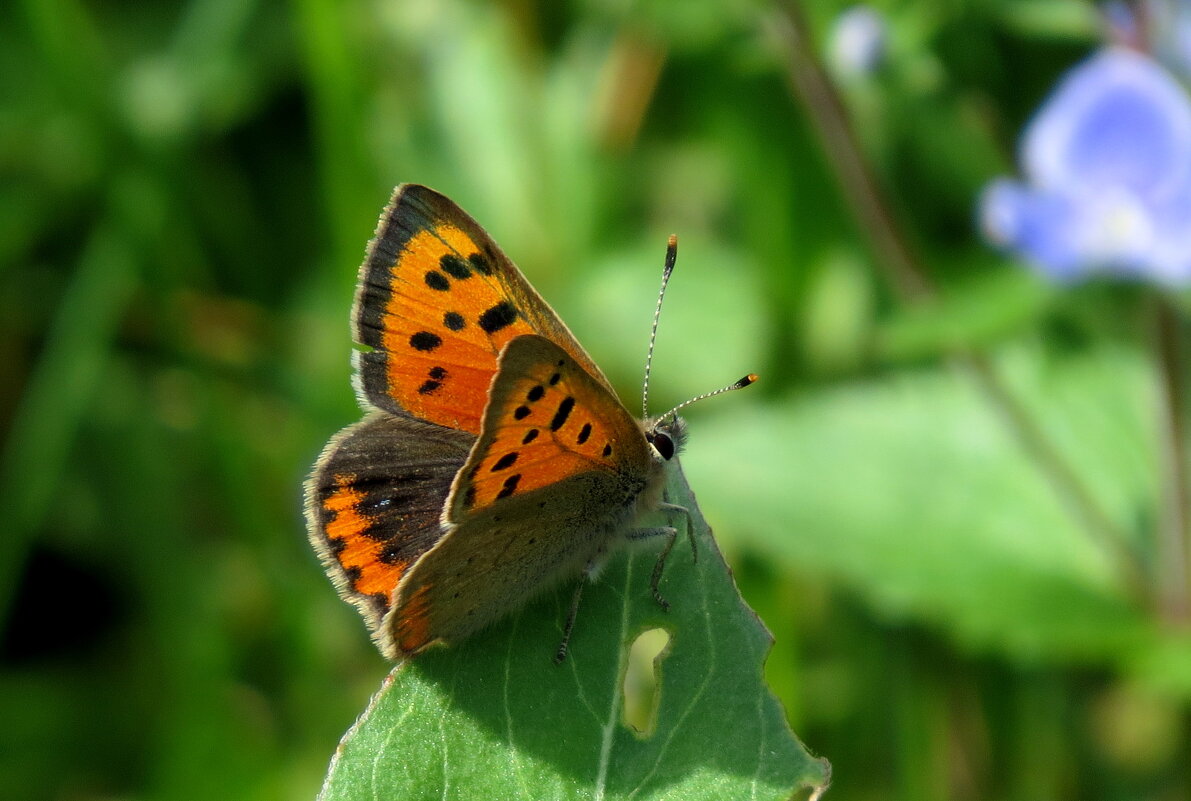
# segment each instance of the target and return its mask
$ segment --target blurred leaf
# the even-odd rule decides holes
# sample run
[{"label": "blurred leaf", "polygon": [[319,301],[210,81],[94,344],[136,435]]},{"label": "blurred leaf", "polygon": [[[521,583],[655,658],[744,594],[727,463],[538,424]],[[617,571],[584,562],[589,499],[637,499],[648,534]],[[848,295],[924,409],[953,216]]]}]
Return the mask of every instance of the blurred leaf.
[{"label": "blurred leaf", "polygon": [[[522,798],[787,799],[795,789],[826,784],[829,766],[806,753],[787,727],[780,707],[762,681],[761,666],[772,640],[742,601],[681,476],[671,482],[671,496],[690,510],[698,535],[699,559],[693,564],[683,538],[669,560],[661,589],[673,602],[668,615],[652,599],[648,584],[655,552],[645,548],[619,556],[585,592],[569,657],[560,667],[551,663],[572,588],[567,588],[455,648],[432,651],[397,668],[339,747],[321,798],[325,799]],[[660,697],[653,732],[646,737],[623,724],[624,680],[630,647],[642,633],[661,627],[671,634],[670,646],[656,661]]]},{"label": "blurred leaf", "polygon": [[1183,700],[1191,699],[1191,633],[1167,630],[1154,632],[1153,638],[1126,655],[1125,664],[1127,670],[1149,688],[1160,693],[1170,695]]},{"label": "blurred leaf", "polygon": [[[712,517],[735,521],[729,531],[796,570],[838,578],[862,594],[887,616],[914,617],[939,625],[966,646],[1029,659],[1113,658],[1118,647],[1140,644],[1147,635],[1144,611],[1130,607],[1104,554],[1082,532],[985,401],[958,374],[926,372],[824,391],[794,404],[699,421],[685,462],[693,480],[708,488],[703,499]],[[1016,353],[1002,361],[1005,374],[1057,446],[1123,529],[1131,530],[1137,510],[1153,508],[1152,435],[1143,428],[1146,372],[1135,358],[1105,351],[1092,359],[1043,368],[1030,353]]]},{"label": "blurred leaf", "polygon": [[842,249],[831,253],[823,260],[815,281],[808,287],[806,309],[798,338],[802,343],[810,362],[825,373],[855,369],[867,357],[872,337],[874,296],[873,277],[863,260],[850,252]]},{"label": "blurred leaf", "polygon": [[1019,333],[1042,317],[1056,293],[1055,288],[1026,269],[996,268],[973,264],[970,276],[947,287],[935,298],[926,302],[903,307],[877,330],[875,348],[879,357],[893,361],[938,357],[963,349],[982,349]]},{"label": "blurred leaf", "polygon": [[991,4],[1004,22],[1026,34],[1041,35],[1069,38],[1091,39],[1100,33],[1099,18],[1094,4],[1078,0],[1012,0]]}]

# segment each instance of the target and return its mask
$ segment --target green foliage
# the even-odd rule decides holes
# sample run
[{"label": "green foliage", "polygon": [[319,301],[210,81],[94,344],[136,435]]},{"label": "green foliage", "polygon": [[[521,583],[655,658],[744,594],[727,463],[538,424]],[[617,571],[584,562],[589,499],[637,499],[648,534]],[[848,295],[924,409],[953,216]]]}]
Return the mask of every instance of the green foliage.
[{"label": "green foliage", "polygon": [[[1029,662],[1077,658],[1094,663],[1126,658],[1149,637],[1148,615],[1132,603],[1122,575],[1046,481],[963,373],[923,370],[889,381],[858,384],[798,402],[796,415],[768,406],[741,420],[727,413],[701,422],[688,459],[692,481],[710,484],[701,495],[714,517],[742,521],[732,528],[749,545],[806,570],[837,576],[870,598],[874,608],[893,618],[913,617],[944,628],[964,648],[1003,652]],[[1145,373],[1131,358],[1107,356],[1043,371],[1036,352],[1006,353],[1004,370],[1016,376],[1015,387],[1076,464],[1098,467],[1086,477],[1123,530],[1136,510],[1154,505],[1156,493],[1148,467],[1154,456],[1144,425]],[[788,536],[774,535],[778,521],[790,527]]]}]

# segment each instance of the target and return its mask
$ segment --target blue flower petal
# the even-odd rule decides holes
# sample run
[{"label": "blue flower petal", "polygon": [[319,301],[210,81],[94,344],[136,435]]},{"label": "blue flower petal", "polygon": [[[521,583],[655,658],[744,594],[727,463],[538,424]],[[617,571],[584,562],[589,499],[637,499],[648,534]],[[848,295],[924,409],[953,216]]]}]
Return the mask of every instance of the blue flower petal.
[{"label": "blue flower petal", "polygon": [[985,189],[980,202],[981,227],[989,240],[1002,247],[1019,252],[1051,277],[1061,280],[1077,276],[1084,262],[1085,256],[1072,232],[1077,227],[1074,220],[1075,210],[1059,196],[1035,192],[1021,184],[1005,179],[998,179]]},{"label": "blue flower petal", "polygon": [[1153,228],[1153,236],[1144,259],[1143,271],[1162,283],[1171,284],[1185,283],[1191,279],[1191,182],[1187,183],[1177,197],[1149,210]]},{"label": "blue flower petal", "polygon": [[1138,197],[1159,201],[1178,192],[1191,178],[1191,110],[1186,93],[1166,71],[1144,56],[1119,48],[1108,48],[1069,72],[1029,126],[1024,137],[1022,158],[1027,176],[1034,185],[1055,192],[1098,192],[1109,186],[1135,193]]},{"label": "blue flower petal", "polygon": [[836,18],[829,35],[828,53],[831,62],[837,72],[846,77],[858,77],[870,74],[878,68],[885,57],[888,35],[888,26],[883,14],[867,5],[849,7]]}]

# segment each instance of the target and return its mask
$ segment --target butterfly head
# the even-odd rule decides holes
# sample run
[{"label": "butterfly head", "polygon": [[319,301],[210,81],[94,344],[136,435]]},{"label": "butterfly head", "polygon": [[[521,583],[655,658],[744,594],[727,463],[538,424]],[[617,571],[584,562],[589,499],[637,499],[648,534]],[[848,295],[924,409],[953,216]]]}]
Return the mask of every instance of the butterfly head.
[{"label": "butterfly head", "polygon": [[687,435],[685,421],[674,414],[669,414],[645,421],[644,430],[646,439],[655,453],[665,462],[669,461],[682,450],[685,444]]},{"label": "butterfly head", "polygon": [[668,462],[684,447],[687,435],[685,421],[677,415],[678,411],[698,401],[728,392],[744,388],[758,380],[757,374],[750,374],[735,382],[719,389],[690,399],[659,416],[646,419],[643,425],[645,436],[654,452],[658,454],[663,462]]}]

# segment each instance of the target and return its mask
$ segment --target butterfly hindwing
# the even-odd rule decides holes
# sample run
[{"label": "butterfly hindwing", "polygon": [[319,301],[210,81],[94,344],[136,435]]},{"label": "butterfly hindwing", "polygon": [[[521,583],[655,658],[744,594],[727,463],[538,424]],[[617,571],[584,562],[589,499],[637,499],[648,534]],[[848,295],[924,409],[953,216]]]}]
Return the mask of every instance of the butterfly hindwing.
[{"label": "butterfly hindwing", "polygon": [[359,608],[379,645],[384,646],[380,622],[391,604],[393,591],[404,573],[442,537],[441,514],[453,480],[475,440],[472,435],[378,410],[343,431],[330,442],[320,458],[307,485],[307,516],[310,539],[341,595]]},{"label": "butterfly hindwing", "polygon": [[637,496],[644,487],[652,465],[651,451],[640,426],[614,395],[561,347],[538,335],[524,335],[511,340],[501,355],[497,374],[493,381],[479,439],[455,482],[446,515],[447,522],[461,522],[476,511],[510,497],[555,485],[572,476],[591,471],[613,474],[623,488],[625,499]]},{"label": "butterfly hindwing", "polygon": [[419,184],[399,186],[382,216],[362,269],[352,317],[356,340],[371,349],[357,354],[357,373],[362,393],[371,405],[478,435],[488,388],[502,348],[515,336],[537,332],[556,342],[606,387],[606,379],[561,321],[479,224],[449,199]]}]

